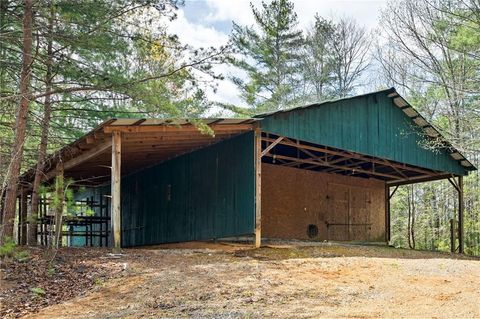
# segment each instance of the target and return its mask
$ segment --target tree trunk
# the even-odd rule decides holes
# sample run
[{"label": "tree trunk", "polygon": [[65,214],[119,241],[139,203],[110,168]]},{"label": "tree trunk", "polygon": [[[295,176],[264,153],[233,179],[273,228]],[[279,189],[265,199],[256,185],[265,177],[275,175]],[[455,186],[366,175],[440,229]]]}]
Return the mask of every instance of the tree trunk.
[{"label": "tree trunk", "polygon": [[13,238],[13,233],[18,185],[21,165],[23,157],[23,153],[30,96],[30,84],[32,64],[32,44],[33,40],[32,33],[32,18],[33,20],[32,0],[24,0],[24,6],[23,29],[23,47],[22,52],[23,58],[19,92],[21,96],[17,110],[15,131],[11,157],[11,164],[6,175],[9,181],[7,185],[4,210],[3,227],[0,242],[5,242],[6,238]]},{"label": "tree trunk", "polygon": [[48,140],[52,109],[51,104],[51,95],[53,78],[52,74],[53,56],[53,51],[52,47],[53,39],[53,28],[54,14],[53,5],[51,2],[51,8],[49,21],[47,45],[47,56],[46,65],[45,86],[44,111],[42,122],[41,138],[38,153],[37,163],[33,186],[31,208],[29,219],[28,242],[29,245],[37,245],[37,222],[39,202],[39,189],[43,178]]},{"label": "tree trunk", "polygon": [[412,197],[411,204],[412,202],[412,212],[411,229],[412,245],[412,249],[414,249],[416,248],[415,235],[415,219],[416,211],[415,202],[414,191],[414,187],[415,186],[411,185]]},{"label": "tree trunk", "polygon": [[407,235],[408,245],[410,249],[412,249],[411,236],[411,212],[412,214],[411,203],[410,190],[409,188],[407,198],[408,210],[407,229]]},{"label": "tree trunk", "polygon": [[408,225],[407,230],[408,240],[408,244],[410,249],[415,249],[415,234],[414,230],[415,218],[415,212],[414,195],[414,191],[413,186],[412,184],[409,188],[408,195]]},{"label": "tree trunk", "polygon": [[56,188],[55,193],[56,191],[56,196],[55,219],[55,228],[54,239],[52,242],[54,248],[58,249],[61,244],[62,239],[61,235],[62,231],[63,215],[65,195],[64,184],[64,174],[63,163],[57,166]]}]

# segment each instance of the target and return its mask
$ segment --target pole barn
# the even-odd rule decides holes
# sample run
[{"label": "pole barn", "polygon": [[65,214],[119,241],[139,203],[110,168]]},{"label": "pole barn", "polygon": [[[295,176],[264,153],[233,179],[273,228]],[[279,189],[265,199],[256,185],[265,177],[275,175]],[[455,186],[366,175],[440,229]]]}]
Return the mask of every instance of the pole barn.
[{"label": "pole barn", "polygon": [[[144,119],[110,119],[49,158],[44,183],[51,183],[61,162],[64,178],[74,179],[76,204],[89,207],[96,213],[91,217],[81,213],[64,217],[63,235],[69,245],[112,246],[116,248],[186,241],[215,239],[240,236],[254,236],[255,246],[260,246],[262,238],[288,238],[295,239],[388,242],[390,238],[390,200],[398,186],[448,178],[459,194],[458,229],[459,252],[463,252],[463,177],[476,168],[392,88],[368,94],[259,115],[252,118],[184,120]],[[39,241],[46,243],[50,216],[47,199],[43,199],[37,232]],[[34,175],[33,168],[22,176],[22,195],[27,197]],[[194,124],[199,122],[209,127],[210,132],[201,132]],[[26,204],[23,196],[19,210]]]}]

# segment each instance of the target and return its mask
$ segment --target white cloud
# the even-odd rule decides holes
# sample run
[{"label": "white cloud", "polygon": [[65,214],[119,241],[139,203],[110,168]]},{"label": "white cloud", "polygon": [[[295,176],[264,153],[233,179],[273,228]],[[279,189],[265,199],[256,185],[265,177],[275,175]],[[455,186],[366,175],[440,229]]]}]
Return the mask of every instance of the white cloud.
[{"label": "white cloud", "polygon": [[251,25],[254,21],[250,6],[250,2],[254,4],[257,8],[262,2],[258,0],[237,0],[233,1],[223,0],[206,0],[206,5],[210,8],[211,12],[206,18],[206,20],[211,22],[216,21],[234,21],[239,24],[244,25]]},{"label": "white cloud", "polygon": [[196,24],[192,23],[186,19],[183,9],[179,9],[177,13],[178,17],[168,25],[168,31],[178,35],[181,42],[185,44],[188,44],[194,47],[207,47],[211,46],[218,47],[227,43],[228,39],[228,35],[211,27],[200,24]]},{"label": "white cloud", "polygon": [[[293,0],[300,27],[304,28],[312,23],[315,14],[318,13],[322,16],[326,17],[345,16],[353,17],[361,24],[369,28],[373,28],[377,23],[380,8],[386,4],[387,0],[297,0]],[[252,25],[254,22],[250,7],[250,1],[258,8],[262,5],[260,0],[237,0],[233,1],[223,0],[205,0],[207,6],[210,8],[211,12],[205,19],[210,22],[217,21],[234,21],[242,25]]]},{"label": "white cloud", "polygon": [[[207,14],[196,22],[188,21],[184,10],[188,10],[189,1],[187,0],[184,8],[178,9],[178,19],[168,24],[170,32],[178,35],[181,42],[196,47],[218,47],[227,43],[230,30],[223,27],[222,29],[214,27],[216,23],[229,23],[233,21],[241,25],[254,25],[254,20],[250,6],[251,1],[258,9],[261,5],[261,0],[200,0],[205,2]],[[293,0],[298,18],[300,28],[305,29],[313,23],[315,12],[326,18],[351,17],[356,19],[359,24],[363,25],[369,29],[373,29],[377,24],[380,11],[385,5],[388,0]],[[217,93],[207,89],[207,95],[211,100],[245,106],[239,97],[239,92],[236,86],[227,78],[233,74],[238,75],[240,71],[228,66],[215,66],[215,71],[224,75],[226,79],[218,83]]]}]

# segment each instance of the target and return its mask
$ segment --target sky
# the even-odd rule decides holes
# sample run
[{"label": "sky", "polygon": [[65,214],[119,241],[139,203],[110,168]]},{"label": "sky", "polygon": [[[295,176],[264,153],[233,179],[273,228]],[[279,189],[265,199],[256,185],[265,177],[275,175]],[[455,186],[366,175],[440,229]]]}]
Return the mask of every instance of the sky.
[{"label": "sky", "polygon": [[[258,8],[261,4],[261,0],[185,0],[185,5],[178,10],[178,17],[169,27],[170,32],[178,35],[181,42],[196,47],[217,47],[227,43],[232,26],[232,20],[241,25],[254,25],[253,17],[250,7],[250,1]],[[374,29],[377,25],[381,9],[385,8],[388,0],[293,0],[298,18],[300,28],[305,29],[312,25],[315,13],[327,18],[349,17],[353,18],[361,25],[369,29]],[[207,95],[210,100],[220,102],[246,106],[239,97],[239,92],[235,86],[230,80],[226,79],[218,83],[218,91],[208,90]],[[220,66],[215,70],[221,73],[227,78],[231,74],[239,71],[232,67]]]}]

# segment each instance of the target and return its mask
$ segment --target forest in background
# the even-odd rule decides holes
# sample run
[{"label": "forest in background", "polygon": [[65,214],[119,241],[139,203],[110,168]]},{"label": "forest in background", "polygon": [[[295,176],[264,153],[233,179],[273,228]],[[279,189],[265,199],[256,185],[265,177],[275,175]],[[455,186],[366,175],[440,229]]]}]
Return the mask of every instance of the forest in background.
[{"label": "forest in background", "polygon": [[[19,173],[37,164],[33,201],[40,188],[45,157],[60,147],[69,143],[105,119],[116,117],[198,118],[208,116],[243,116],[363,93],[393,86],[475,165],[479,165],[480,109],[480,0],[406,0],[389,2],[383,10],[377,28],[369,31],[349,17],[334,19],[317,15],[306,30],[300,29],[293,1],[277,0],[250,7],[256,23],[248,26],[233,23],[230,41],[223,47],[198,48],[182,43],[176,35],[169,32],[167,25],[176,18],[176,11],[186,3],[174,0],[107,0],[78,2],[62,0],[0,0],[0,192],[3,198],[2,240],[12,236],[16,191]],[[395,246],[449,251],[450,219],[457,218],[457,193],[447,181],[401,186],[392,200],[392,242]],[[474,172],[465,179],[465,252],[480,256],[480,186],[478,173]],[[225,80],[232,81],[239,89],[243,105],[220,103],[207,98],[206,90]],[[219,74],[217,65],[231,65],[238,71],[233,74]]]}]

